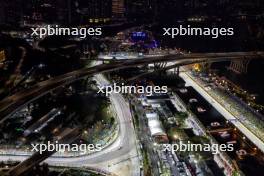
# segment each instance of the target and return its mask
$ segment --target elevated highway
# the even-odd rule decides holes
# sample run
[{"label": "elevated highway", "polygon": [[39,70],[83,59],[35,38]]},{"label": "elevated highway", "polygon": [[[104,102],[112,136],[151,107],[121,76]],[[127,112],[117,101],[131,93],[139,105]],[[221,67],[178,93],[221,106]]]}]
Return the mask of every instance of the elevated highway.
[{"label": "elevated highway", "polygon": [[[84,77],[93,75],[98,73],[102,73],[110,71],[152,63],[167,62],[173,63],[173,66],[177,66],[199,62],[217,62],[232,59],[247,59],[240,56],[244,53],[230,53],[226,55],[224,53],[212,54],[208,53],[207,56],[201,56],[204,54],[195,54],[167,56],[152,57],[132,60],[116,63],[104,64],[82,69],[67,73],[39,83],[34,86],[31,89],[19,92],[7,98],[0,102],[0,121],[2,122],[18,110],[27,104],[42,96],[55,89],[68,84]],[[45,161],[51,165],[56,165],[59,163],[64,166],[84,167],[91,166],[98,168],[98,167],[107,169],[107,163],[111,162],[113,163],[117,162],[116,158],[120,159],[120,155],[125,157],[123,158],[135,156],[135,152],[131,152],[134,147],[134,145],[130,138],[133,133],[133,127],[131,123],[131,117],[129,109],[121,96],[113,93],[112,98],[113,103],[117,109],[117,113],[120,118],[121,128],[121,132],[118,142],[112,145],[101,153],[97,153],[87,156],[72,158],[61,158],[51,157]],[[28,156],[1,156],[2,160],[18,160],[22,161],[28,158]],[[247,57],[262,57],[264,53],[253,52],[247,53]],[[21,169],[15,169],[11,172],[16,173]],[[25,163],[32,160],[25,160]]]},{"label": "elevated highway", "polygon": [[[138,161],[137,144],[133,125],[132,121],[132,117],[129,106],[121,94],[116,93],[112,93],[110,96],[110,100],[115,110],[117,115],[117,119],[119,126],[119,131],[118,138],[112,143],[101,151],[89,154],[90,155],[83,155],[66,157],[64,156],[49,156],[54,153],[48,152],[41,153],[43,155],[35,154],[30,157],[30,154],[27,155],[16,152],[10,155],[1,154],[1,161],[24,161],[11,171],[10,170],[11,175],[18,174],[27,169],[34,164],[30,161],[36,161],[36,163],[45,160],[46,163],[53,166],[74,167],[83,168],[91,167],[100,171],[108,170],[115,173],[119,173],[118,169],[122,168],[122,164],[120,165],[117,163],[126,162],[126,172],[130,173],[124,175],[129,175],[138,176],[140,171],[139,166],[140,162]],[[100,85],[108,84],[109,82],[101,75],[95,75],[95,78]],[[130,169],[127,169],[127,165],[130,165]],[[113,167],[109,168],[110,164]]]},{"label": "elevated highway", "polygon": [[96,74],[101,73],[117,70],[142,65],[146,65],[152,63],[160,63],[173,62],[174,66],[202,62],[217,62],[236,59],[261,58],[264,56],[264,52],[231,52],[229,53],[202,53],[180,54],[175,54],[159,56],[147,57],[143,57],[140,59],[134,59],[116,63],[104,64],[99,65],[88,68],[85,68],[70,72],[50,79],[42,82],[38,83],[28,90],[24,90],[15,94],[4,99],[0,103],[0,123],[4,122],[5,120],[13,114],[24,106],[33,101],[55,89],[60,87],[71,83],[84,77],[89,76]]}]

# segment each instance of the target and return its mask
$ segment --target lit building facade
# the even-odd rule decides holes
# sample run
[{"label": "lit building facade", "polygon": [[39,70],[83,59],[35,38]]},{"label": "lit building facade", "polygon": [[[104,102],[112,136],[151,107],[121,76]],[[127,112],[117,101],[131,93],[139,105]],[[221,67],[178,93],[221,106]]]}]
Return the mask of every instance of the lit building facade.
[{"label": "lit building facade", "polygon": [[5,51],[4,50],[0,50],[0,63],[5,61],[6,60]]},{"label": "lit building facade", "polygon": [[120,21],[124,20],[125,16],[125,4],[124,0],[112,0],[112,17],[113,19],[119,21],[120,19]]}]

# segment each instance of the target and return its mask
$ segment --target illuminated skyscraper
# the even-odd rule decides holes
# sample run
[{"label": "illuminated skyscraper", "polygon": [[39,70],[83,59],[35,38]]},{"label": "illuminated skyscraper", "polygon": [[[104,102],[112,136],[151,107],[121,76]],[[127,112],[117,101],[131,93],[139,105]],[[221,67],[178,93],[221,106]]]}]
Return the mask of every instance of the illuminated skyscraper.
[{"label": "illuminated skyscraper", "polygon": [[125,10],[124,0],[112,0],[112,16],[114,20],[119,20],[117,21],[121,20],[120,21],[124,20],[125,14],[124,16]]},{"label": "illuminated skyscraper", "polygon": [[5,55],[5,51],[0,49],[0,63],[5,61],[6,57]]},{"label": "illuminated skyscraper", "polygon": [[111,0],[88,0],[90,1],[84,0],[79,0],[78,10],[81,15],[81,22],[82,24],[91,23],[104,23],[108,21],[110,21],[111,15]]},{"label": "illuminated skyscraper", "polygon": [[85,25],[91,23],[105,23],[109,21],[110,21],[111,15],[111,0],[56,0],[56,6],[58,22],[61,24],[68,24]]}]

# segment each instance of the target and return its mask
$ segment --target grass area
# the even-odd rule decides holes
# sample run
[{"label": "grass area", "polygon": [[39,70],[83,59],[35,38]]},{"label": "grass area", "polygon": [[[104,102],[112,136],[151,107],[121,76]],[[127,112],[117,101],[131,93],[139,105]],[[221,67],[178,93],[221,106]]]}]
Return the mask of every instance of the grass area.
[{"label": "grass area", "polygon": [[134,114],[134,119],[136,127],[139,127],[139,117],[135,112]]},{"label": "grass area", "polygon": [[[177,126],[172,126],[168,129],[167,133],[170,140],[176,142],[174,143],[179,143],[180,141],[185,144],[189,144],[187,143],[189,142],[193,144],[199,144],[210,143],[209,139],[203,136],[192,136],[194,137],[188,136],[186,129],[185,123],[188,117],[188,113],[186,112],[180,112],[175,115],[177,123]],[[181,157],[185,158],[189,156],[190,155],[195,155],[197,159],[198,158],[206,160],[211,158],[212,156],[213,155],[209,152],[198,151],[196,152],[187,151],[183,152],[178,151],[178,153]]]},{"label": "grass area", "polygon": [[179,126],[183,127],[187,118],[188,118],[188,114],[185,112],[178,112],[176,115],[176,120]]},{"label": "grass area", "polygon": [[97,143],[97,142],[102,140],[105,141],[109,140],[109,137],[113,135],[115,132],[117,127],[116,125],[116,121],[114,115],[114,114],[111,109],[110,105],[102,104],[101,104],[95,114],[95,118],[98,119],[96,123],[94,123],[92,127],[87,128],[82,135],[81,138],[88,143]]},{"label": "grass area", "polygon": [[88,176],[86,175],[93,176],[102,176],[102,175],[94,173],[93,173],[86,171],[81,170],[69,169],[70,170],[63,171],[63,173],[61,172],[57,174],[60,175],[60,174],[64,176]]},{"label": "grass area", "polygon": [[173,140],[177,139],[175,140],[186,140],[188,137],[185,133],[183,129],[177,127],[173,127],[168,130],[168,135],[169,139]]},{"label": "grass area", "polygon": [[55,175],[60,176],[103,176],[100,174],[98,174],[91,172],[84,168],[70,168],[70,169],[63,167],[51,167],[50,170],[51,173],[52,171],[52,175],[57,176]]},{"label": "grass area", "polygon": [[96,115],[97,119],[99,117],[100,120],[101,118],[103,122],[107,123],[112,125],[115,121],[114,117],[113,112],[112,113],[109,105],[101,104],[100,108],[98,110],[95,115]]},{"label": "grass area", "polygon": [[150,163],[149,162],[149,158],[148,154],[144,149],[142,153],[143,157],[143,164],[144,172],[144,176],[152,176]]}]

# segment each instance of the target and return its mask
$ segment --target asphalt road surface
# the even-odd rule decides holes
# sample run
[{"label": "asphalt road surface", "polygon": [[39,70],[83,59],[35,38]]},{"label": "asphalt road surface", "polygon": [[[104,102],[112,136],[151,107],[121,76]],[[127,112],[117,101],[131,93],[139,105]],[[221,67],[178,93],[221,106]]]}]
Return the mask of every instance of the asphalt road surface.
[{"label": "asphalt road surface", "polygon": [[[120,127],[119,135],[115,142],[101,151],[89,155],[76,157],[51,157],[44,161],[51,165],[56,165],[74,167],[92,166],[95,167],[101,166],[100,163],[104,163],[109,161],[110,164],[112,160],[120,158],[131,158],[135,157],[136,153],[136,139],[134,129],[131,118],[132,118],[130,111],[129,106],[123,97],[119,94],[111,94],[110,97],[111,102],[114,107],[116,111]],[[21,161],[25,160],[30,156],[21,156],[17,155],[1,156],[1,160],[4,161],[10,160]],[[110,83],[101,75],[96,75],[95,78],[100,84],[104,85]],[[132,166],[139,169],[134,171],[134,176],[140,173],[139,166]],[[139,165],[139,162],[133,163]]]}]

